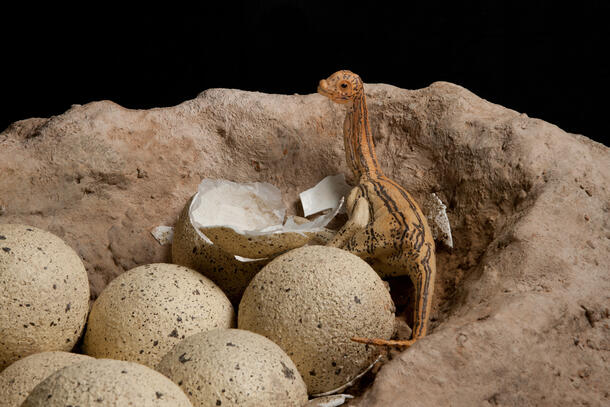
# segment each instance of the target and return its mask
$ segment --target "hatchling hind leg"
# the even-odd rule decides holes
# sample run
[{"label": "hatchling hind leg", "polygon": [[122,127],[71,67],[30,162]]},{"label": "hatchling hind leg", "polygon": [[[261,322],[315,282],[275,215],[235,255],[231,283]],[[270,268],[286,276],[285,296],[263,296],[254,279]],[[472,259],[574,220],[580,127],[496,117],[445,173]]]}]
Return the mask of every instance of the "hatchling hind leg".
[{"label": "hatchling hind leg", "polygon": [[411,340],[387,340],[370,338],[352,337],[353,341],[366,344],[382,346],[393,346],[405,348],[409,347],[415,342],[426,335],[432,300],[435,278],[435,262],[434,249],[428,242],[426,245],[426,254],[418,260],[414,273],[410,276],[413,282],[415,289],[414,321]]}]

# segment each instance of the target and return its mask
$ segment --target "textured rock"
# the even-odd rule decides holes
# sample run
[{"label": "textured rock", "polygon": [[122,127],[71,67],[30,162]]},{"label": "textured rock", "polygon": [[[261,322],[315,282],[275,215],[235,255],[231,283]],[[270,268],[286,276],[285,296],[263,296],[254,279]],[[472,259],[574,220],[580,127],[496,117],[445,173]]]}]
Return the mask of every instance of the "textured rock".
[{"label": "textured rock", "polygon": [[[566,133],[555,126],[486,101],[454,84],[436,83],[427,88],[410,91],[386,85],[367,85],[369,107],[378,155],[386,173],[407,188],[418,200],[434,191],[446,205],[453,233],[454,250],[439,248],[436,294],[430,335],[382,367],[370,389],[350,404],[373,405],[556,405],[561,403],[600,405],[608,402],[610,342],[608,312],[610,244],[609,216],[610,152],[606,147],[581,136]],[[318,95],[290,96],[212,89],[176,107],[143,111],[129,110],[107,101],[74,107],[61,116],[17,122],[0,135],[0,222],[25,223],[47,229],[65,239],[82,256],[89,274],[93,296],[122,271],[144,263],[168,261],[168,247],[158,245],[149,232],[154,226],[173,223],[202,177],[218,177],[240,182],[267,181],[279,187],[292,210],[298,214],[297,193],[312,186],[328,174],[347,173],[341,136],[344,110]],[[396,280],[392,288],[398,305],[397,287]]]}]

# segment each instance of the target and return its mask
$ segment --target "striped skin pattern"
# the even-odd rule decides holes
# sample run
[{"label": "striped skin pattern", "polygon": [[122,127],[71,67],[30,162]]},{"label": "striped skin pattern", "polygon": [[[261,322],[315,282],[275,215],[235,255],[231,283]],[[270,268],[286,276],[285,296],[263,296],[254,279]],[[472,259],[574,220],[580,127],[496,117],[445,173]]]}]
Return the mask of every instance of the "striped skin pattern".
[{"label": "striped skin pattern", "polygon": [[325,80],[320,81],[318,92],[334,102],[349,105],[344,124],[344,140],[347,163],[360,183],[347,196],[346,205],[349,219],[328,245],[341,248],[357,255],[371,264],[373,268],[391,275],[403,275],[405,270],[413,282],[415,289],[414,323],[410,340],[396,341],[368,338],[351,338],[358,342],[377,345],[408,347],[426,334],[433,293],[436,270],[434,241],[426,219],[418,205],[406,190],[383,174],[376,156],[368,115],[368,111],[362,82],[359,76],[349,71],[343,70],[335,73]]}]

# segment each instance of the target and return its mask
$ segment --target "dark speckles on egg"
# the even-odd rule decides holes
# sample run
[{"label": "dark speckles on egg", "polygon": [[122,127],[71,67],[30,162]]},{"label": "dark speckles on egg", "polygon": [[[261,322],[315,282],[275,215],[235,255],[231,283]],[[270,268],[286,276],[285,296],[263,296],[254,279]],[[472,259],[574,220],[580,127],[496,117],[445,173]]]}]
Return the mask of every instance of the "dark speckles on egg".
[{"label": "dark speckles on egg", "polygon": [[180,363],[184,363],[183,364],[192,360],[192,358],[186,356],[186,352],[179,355],[178,359]]},{"label": "dark speckles on egg", "polygon": [[[66,344],[67,337],[73,344],[81,333],[78,329],[72,338],[74,328],[80,328],[79,322],[87,316],[89,298],[89,286],[86,271],[79,256],[60,238],[46,231],[37,228],[14,224],[0,224],[0,259],[10,260],[2,269],[3,280],[2,292],[19,292],[19,297],[28,299],[27,305],[20,302],[13,303],[10,299],[0,294],[0,310],[12,316],[13,322],[12,327],[0,326],[1,336],[12,338],[7,342],[3,340],[0,352],[0,371],[6,364],[35,351],[39,352],[44,349],[68,351],[72,348]],[[50,325],[50,320],[63,311],[68,300],[71,301],[74,318]],[[57,291],[48,290],[55,284],[59,270],[69,276],[69,281]],[[12,343],[19,344],[18,349],[12,349]],[[42,267],[50,264],[49,271]],[[13,275],[22,277],[13,280]],[[11,287],[16,282],[18,286]],[[31,276],[26,279],[22,276]]]},{"label": "dark speckles on egg", "polygon": [[[218,329],[192,335],[176,345],[160,362],[157,366],[158,371],[179,383],[184,390],[189,391],[193,405],[216,405],[220,401],[231,400],[230,405],[236,404],[302,406],[307,400],[307,391],[304,383],[294,364],[281,348],[263,336],[247,331],[235,329]],[[192,360],[186,364],[178,363],[181,354],[187,354]],[[270,393],[263,389],[274,389]]]},{"label": "dark speckles on egg", "polygon": [[[321,246],[306,246],[288,252],[273,260],[258,273],[242,297],[238,316],[239,328],[253,331],[265,335],[283,348],[296,364],[311,394],[322,393],[338,388],[370,366],[377,356],[377,349],[367,349],[349,340],[356,333],[365,336],[390,338],[393,332],[395,318],[388,307],[392,300],[377,274],[365,261],[350,253],[336,248]],[[267,290],[250,289],[265,282]],[[267,285],[266,281],[274,281],[273,286]],[[348,356],[341,358],[345,352]],[[276,290],[272,287],[282,287]]]},{"label": "dark speckles on egg", "polygon": [[[97,357],[135,360],[150,367],[155,367],[160,360],[178,341],[198,332],[214,328],[227,328],[232,326],[235,316],[230,302],[217,286],[208,279],[192,269],[171,264],[157,263],[148,267],[140,266],[123,273],[107,286],[95,302],[90,314],[88,328],[84,342],[84,348],[87,353]],[[120,329],[109,330],[105,327],[117,325],[115,321],[122,321],[119,325]],[[145,351],[140,355],[140,349]]]},{"label": "dark speckles on egg", "polygon": [[[119,360],[87,358],[83,363],[76,362],[67,366],[36,389],[30,394],[27,405],[47,405],[46,394],[53,394],[54,405],[61,406],[70,406],[101,405],[121,405],[140,406],[147,405],[181,407],[192,406],[184,392],[174,383],[166,377],[150,368],[137,363]],[[65,391],[65,383],[73,383],[69,391]]]},{"label": "dark speckles on egg", "polygon": [[284,362],[280,362],[282,366],[282,372],[285,378],[293,380],[295,378],[295,374],[294,370],[289,368]]}]

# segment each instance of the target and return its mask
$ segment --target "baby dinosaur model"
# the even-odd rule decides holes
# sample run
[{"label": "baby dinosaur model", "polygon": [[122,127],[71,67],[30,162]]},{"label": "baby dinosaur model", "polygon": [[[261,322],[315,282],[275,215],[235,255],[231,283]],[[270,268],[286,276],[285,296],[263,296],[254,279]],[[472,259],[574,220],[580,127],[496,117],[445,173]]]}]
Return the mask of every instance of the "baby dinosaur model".
[{"label": "baby dinosaur model", "polygon": [[395,275],[407,273],[413,282],[415,290],[414,320],[411,339],[402,341],[362,338],[351,338],[355,341],[370,344],[409,347],[418,339],[426,335],[436,272],[434,240],[424,215],[409,193],[394,181],[383,174],[376,156],[362,81],[358,75],[342,69],[319,83],[318,92],[336,103],[349,105],[344,124],[344,140],[347,163],[360,183],[350,191],[346,201],[346,207],[349,219],[328,244],[352,252],[367,261],[377,270],[383,270]]}]

